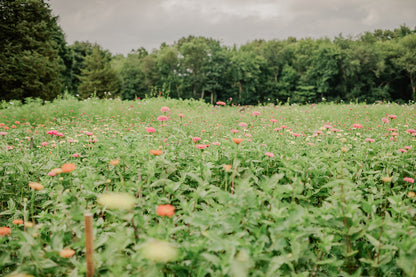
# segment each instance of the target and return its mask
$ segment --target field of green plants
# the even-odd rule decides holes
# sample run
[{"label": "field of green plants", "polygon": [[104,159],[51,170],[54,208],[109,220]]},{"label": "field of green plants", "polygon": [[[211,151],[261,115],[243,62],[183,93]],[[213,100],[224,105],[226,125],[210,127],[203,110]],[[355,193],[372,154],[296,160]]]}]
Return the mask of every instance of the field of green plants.
[{"label": "field of green plants", "polygon": [[214,106],[194,100],[176,100],[159,98],[131,101],[89,99],[85,101],[67,98],[44,104],[33,100],[24,105],[3,102],[0,111],[0,275],[5,276],[85,276],[87,271],[86,260],[84,213],[93,214],[94,260],[95,276],[401,276],[416,276],[416,203],[414,179],[416,175],[416,106],[390,103],[363,104],[273,105],[253,107],[231,106],[221,101]]}]

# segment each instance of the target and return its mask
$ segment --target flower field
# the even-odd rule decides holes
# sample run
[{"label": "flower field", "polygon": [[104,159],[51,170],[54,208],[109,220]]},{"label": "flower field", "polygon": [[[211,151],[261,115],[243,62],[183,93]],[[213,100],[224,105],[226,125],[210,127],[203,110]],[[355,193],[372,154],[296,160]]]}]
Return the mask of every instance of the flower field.
[{"label": "flower field", "polygon": [[86,276],[87,270],[84,214],[92,213],[95,276],[383,276],[416,276],[416,203],[414,179],[416,175],[416,105],[378,104],[324,104],[245,107],[229,106],[224,101],[212,106],[199,101],[158,98],[135,101],[102,100],[94,99],[83,101],[65,98],[47,104],[31,101],[24,105],[3,103],[0,115],[0,272],[3,276]]}]

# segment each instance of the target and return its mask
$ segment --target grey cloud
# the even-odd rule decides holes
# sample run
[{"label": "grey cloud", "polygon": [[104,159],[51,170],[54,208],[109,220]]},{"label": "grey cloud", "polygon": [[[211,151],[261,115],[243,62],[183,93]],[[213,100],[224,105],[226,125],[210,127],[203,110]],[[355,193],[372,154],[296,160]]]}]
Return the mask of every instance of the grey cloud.
[{"label": "grey cloud", "polygon": [[76,40],[87,40],[98,43],[114,53],[127,53],[142,46],[149,50],[159,47],[162,42],[172,43],[184,36],[193,35],[200,35],[215,38],[227,45],[242,44],[255,39],[284,39],[289,36],[302,37],[332,37],[342,33],[348,35],[357,35],[366,31],[372,31],[376,29],[392,29],[404,24],[412,28],[416,26],[416,1],[411,0],[256,0],[153,0],[51,0],[50,5],[55,14],[59,15],[61,25],[70,44]]}]

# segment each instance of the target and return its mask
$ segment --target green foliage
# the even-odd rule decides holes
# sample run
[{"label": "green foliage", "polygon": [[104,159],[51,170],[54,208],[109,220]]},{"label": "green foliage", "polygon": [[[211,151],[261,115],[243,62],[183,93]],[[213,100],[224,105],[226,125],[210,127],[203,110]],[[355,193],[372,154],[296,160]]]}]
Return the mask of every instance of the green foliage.
[{"label": "green foliage", "polygon": [[91,54],[86,56],[84,61],[85,67],[81,71],[80,83],[79,88],[79,94],[81,98],[86,98],[94,95],[100,98],[109,97],[112,95],[114,96],[118,94],[120,85],[119,83],[119,79],[114,69],[112,69],[110,64],[111,58],[108,52],[103,51],[98,45],[94,45]]},{"label": "green foliage", "polygon": [[57,24],[57,19],[51,15],[51,11],[48,4],[40,0],[25,0],[9,1],[1,0],[0,5],[0,65],[0,83],[1,99],[9,100],[14,99],[18,99],[22,100],[28,97],[39,98],[47,100],[53,99],[62,92],[63,84],[69,87],[70,72],[71,68],[72,58],[67,48],[62,31]]},{"label": "green foliage", "polygon": [[[390,276],[415,276],[416,186],[409,178],[415,178],[415,105],[381,104],[362,105],[352,104],[274,105],[253,107],[215,106],[196,100],[178,100],[161,97],[135,101],[124,101],[93,98],[81,102],[72,96],[66,95],[44,105],[41,100],[28,100],[26,105],[2,102],[0,129],[0,227],[10,227],[10,235],[0,229],[0,272],[6,276],[12,273],[30,274],[34,276],[86,276],[83,213],[93,213],[94,245],[94,262],[97,275],[104,276]],[[105,192],[125,192],[135,199],[134,207],[128,211],[113,209],[99,205],[96,200]],[[170,204],[176,208],[172,217],[161,216],[156,210],[159,204]],[[48,176],[54,168],[59,168],[65,163],[74,163],[75,171]],[[66,248],[74,249],[74,256],[66,258],[59,253]],[[39,182],[44,188],[39,191],[29,188],[29,182]],[[161,155],[153,156],[148,152],[153,149],[161,149]],[[159,122],[156,118],[162,114],[168,117],[169,121]],[[14,219],[23,219],[26,225],[13,224]],[[236,145],[231,138],[243,138],[242,144]],[[63,136],[47,134],[51,130],[61,132]],[[200,143],[210,146],[201,150],[195,146]],[[154,133],[147,133],[148,126],[156,129]],[[194,144],[193,136],[202,138]]]}]

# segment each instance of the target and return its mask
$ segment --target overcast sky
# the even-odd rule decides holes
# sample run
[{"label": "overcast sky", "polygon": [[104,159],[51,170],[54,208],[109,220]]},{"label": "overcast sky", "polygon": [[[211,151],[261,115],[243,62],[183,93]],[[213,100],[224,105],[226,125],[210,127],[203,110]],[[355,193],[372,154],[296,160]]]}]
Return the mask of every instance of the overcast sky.
[{"label": "overcast sky", "polygon": [[240,45],[256,39],[285,39],[290,36],[300,38],[309,37],[316,38],[325,37],[332,38],[340,34],[356,36],[366,31],[373,31],[377,29],[394,29],[404,24],[413,29],[416,25],[416,0],[251,0],[93,0],[49,0],[53,13],[59,16],[59,23],[65,33],[69,45],[76,41],[98,42],[103,48],[108,49],[114,54],[126,54],[132,50],[144,47],[149,51],[159,48],[162,42],[170,44],[187,35],[202,36],[217,39],[227,46]]}]

